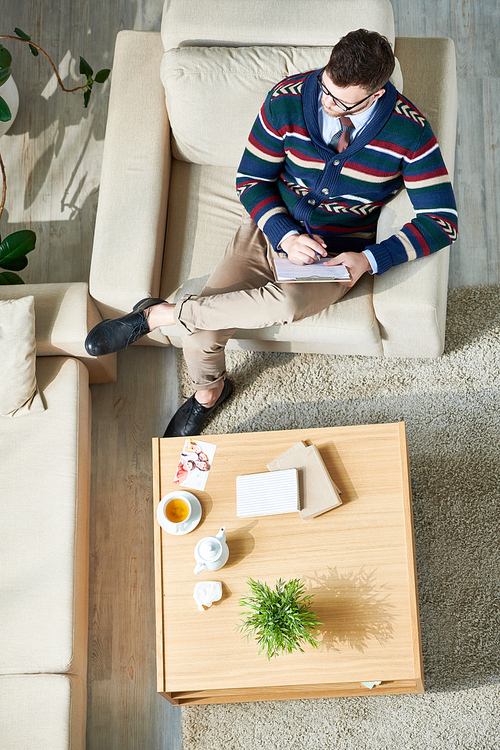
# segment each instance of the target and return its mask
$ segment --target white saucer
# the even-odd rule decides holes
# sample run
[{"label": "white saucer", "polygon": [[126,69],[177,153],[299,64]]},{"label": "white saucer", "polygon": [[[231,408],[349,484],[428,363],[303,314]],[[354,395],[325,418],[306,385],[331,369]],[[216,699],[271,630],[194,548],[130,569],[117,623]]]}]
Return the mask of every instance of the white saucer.
[{"label": "white saucer", "polygon": [[[177,490],[166,495],[160,502],[157,509],[157,520],[161,527],[167,532],[174,535],[184,535],[194,530],[200,522],[202,515],[202,510],[200,502],[192,493],[182,490]],[[164,509],[169,500],[174,497],[183,497],[191,502],[192,506],[192,515],[186,522],[177,525],[170,522],[165,516]]]}]

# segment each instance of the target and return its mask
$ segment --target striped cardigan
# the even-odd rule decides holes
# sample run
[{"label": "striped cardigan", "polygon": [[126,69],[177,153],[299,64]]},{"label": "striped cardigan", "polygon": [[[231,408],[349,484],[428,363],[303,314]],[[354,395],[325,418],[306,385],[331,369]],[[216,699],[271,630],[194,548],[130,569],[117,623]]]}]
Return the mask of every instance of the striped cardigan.
[{"label": "striped cardigan", "polygon": [[[370,121],[343,153],[337,154],[322,139],[317,115],[318,99],[317,71],[287,77],[270,91],[253,126],[237,175],[237,191],[242,204],[275,248],[291,229],[304,233],[304,226],[324,238],[328,246],[338,252],[349,249],[370,249],[377,262],[379,275],[393,266],[431,253],[453,242],[457,236],[457,213],[452,187],[440,150],[429,124],[421,113],[389,83]],[[379,243],[374,242],[377,221],[381,208],[404,185],[407,190],[417,216],[393,236]]]}]

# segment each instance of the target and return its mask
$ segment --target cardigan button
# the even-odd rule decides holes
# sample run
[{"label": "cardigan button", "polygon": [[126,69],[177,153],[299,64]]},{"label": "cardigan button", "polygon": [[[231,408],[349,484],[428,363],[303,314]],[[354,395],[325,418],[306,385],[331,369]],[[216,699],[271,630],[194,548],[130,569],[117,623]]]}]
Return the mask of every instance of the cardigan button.
[{"label": "cardigan button", "polygon": [[337,160],[334,160],[333,164],[334,166],[338,166],[340,164],[340,160],[339,159],[335,159]]},{"label": "cardigan button", "polygon": [[309,203],[307,204],[314,206],[316,203],[317,202],[313,199],[309,199],[307,202]]},{"label": "cardigan button", "polygon": [[329,193],[329,189],[328,188],[324,188],[321,190],[322,194],[327,195]]}]

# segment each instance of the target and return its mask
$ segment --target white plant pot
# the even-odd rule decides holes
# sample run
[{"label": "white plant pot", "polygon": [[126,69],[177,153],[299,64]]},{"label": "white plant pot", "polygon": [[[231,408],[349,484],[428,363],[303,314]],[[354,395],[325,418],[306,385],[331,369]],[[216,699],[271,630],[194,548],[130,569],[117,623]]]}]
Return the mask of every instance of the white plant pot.
[{"label": "white plant pot", "polygon": [[0,87],[0,95],[7,103],[11,112],[12,118],[7,122],[0,122],[0,136],[5,134],[9,130],[15,119],[18,111],[19,103],[19,95],[18,90],[12,75],[11,75],[7,81]]}]

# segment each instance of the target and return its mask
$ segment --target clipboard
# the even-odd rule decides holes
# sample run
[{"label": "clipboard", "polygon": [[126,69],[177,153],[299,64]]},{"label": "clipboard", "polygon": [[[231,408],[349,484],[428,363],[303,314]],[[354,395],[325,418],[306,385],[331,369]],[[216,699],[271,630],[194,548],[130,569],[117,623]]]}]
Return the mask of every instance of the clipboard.
[{"label": "clipboard", "polygon": [[333,266],[325,266],[325,262],[332,258],[327,258],[315,261],[311,264],[305,265],[298,265],[294,264],[287,258],[272,257],[272,262],[273,266],[272,270],[276,280],[281,283],[296,282],[339,282],[348,281],[352,278],[347,268],[343,265]]}]

